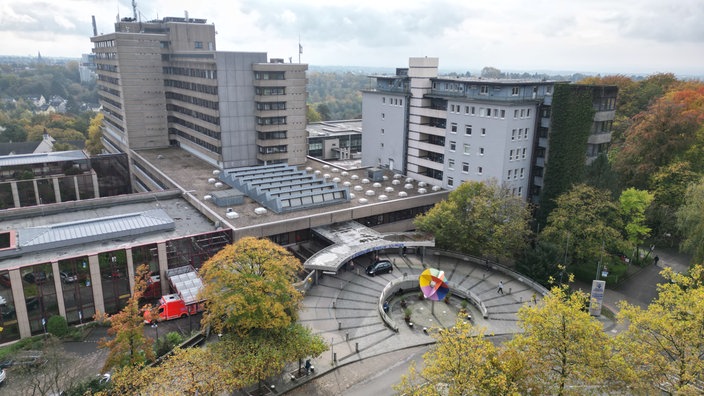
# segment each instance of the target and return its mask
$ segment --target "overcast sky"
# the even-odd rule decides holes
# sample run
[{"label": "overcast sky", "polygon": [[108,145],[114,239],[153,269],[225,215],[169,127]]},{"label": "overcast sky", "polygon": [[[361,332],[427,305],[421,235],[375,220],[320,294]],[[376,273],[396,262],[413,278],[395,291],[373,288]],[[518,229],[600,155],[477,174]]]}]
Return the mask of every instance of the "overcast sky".
[{"label": "overcast sky", "polygon": [[[298,59],[299,34],[303,52],[300,61],[313,65],[407,67],[409,56],[439,56],[441,70],[476,71],[488,65],[506,71],[538,71],[542,70],[610,74],[672,72],[681,75],[704,75],[704,0],[428,0],[227,0],[140,0],[136,4],[143,21],[170,16],[183,17],[186,10],[191,18],[203,18],[216,25],[218,51],[266,51],[270,57]],[[1,0],[0,5],[0,54],[78,57],[91,51],[91,16],[95,15],[99,34],[113,32],[116,17],[132,16],[131,0]]]}]

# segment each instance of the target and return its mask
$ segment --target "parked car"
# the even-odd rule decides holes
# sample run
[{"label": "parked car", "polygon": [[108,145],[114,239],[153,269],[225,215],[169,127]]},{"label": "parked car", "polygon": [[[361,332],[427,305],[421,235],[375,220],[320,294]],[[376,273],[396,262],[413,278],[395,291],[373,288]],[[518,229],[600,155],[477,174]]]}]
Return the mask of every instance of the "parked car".
[{"label": "parked car", "polygon": [[6,372],[4,368],[2,369],[0,369],[0,385],[3,385],[5,382],[6,376]]},{"label": "parked car", "polygon": [[29,283],[34,283],[39,284],[43,283],[47,281],[47,276],[45,272],[43,271],[38,271],[36,272],[30,272],[25,274],[24,276],[24,280]]},{"label": "parked car", "polygon": [[78,279],[78,277],[76,273],[71,271],[59,271],[60,277],[63,283],[67,284],[76,282]]},{"label": "parked car", "polygon": [[10,278],[9,273],[5,273],[1,275],[0,276],[0,285],[2,285],[9,288],[11,287],[11,282]]},{"label": "parked car", "polygon": [[1,315],[3,319],[7,319],[13,317],[15,313],[15,309],[13,305],[12,304],[2,303],[4,304],[0,304],[0,315]]},{"label": "parked car", "polygon": [[369,276],[374,276],[378,274],[389,273],[393,271],[393,266],[391,262],[387,260],[383,260],[375,263],[367,267],[366,272]]}]

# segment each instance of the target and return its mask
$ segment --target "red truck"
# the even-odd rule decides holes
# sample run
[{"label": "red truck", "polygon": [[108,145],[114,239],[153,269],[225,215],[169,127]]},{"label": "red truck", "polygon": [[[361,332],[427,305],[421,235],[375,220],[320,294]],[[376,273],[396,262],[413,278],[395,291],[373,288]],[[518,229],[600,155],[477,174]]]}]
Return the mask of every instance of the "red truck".
[{"label": "red truck", "polygon": [[144,312],[145,323],[151,323],[156,320],[151,315],[153,311],[157,316],[156,321],[170,320],[188,316],[200,312],[204,309],[204,300],[199,300],[198,295],[203,286],[202,282],[194,268],[191,265],[167,270],[166,276],[172,291],[175,293],[162,296],[154,310]]}]

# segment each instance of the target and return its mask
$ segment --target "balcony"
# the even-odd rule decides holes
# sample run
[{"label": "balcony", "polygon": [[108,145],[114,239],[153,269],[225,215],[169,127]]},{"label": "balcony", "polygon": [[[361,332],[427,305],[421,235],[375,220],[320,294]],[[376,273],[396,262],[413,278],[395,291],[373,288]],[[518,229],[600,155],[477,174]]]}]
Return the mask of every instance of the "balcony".
[{"label": "balcony", "polygon": [[609,132],[606,133],[592,134],[588,136],[588,143],[591,144],[600,144],[609,143],[611,140],[612,134]]},{"label": "balcony", "polygon": [[434,118],[445,119],[447,114],[447,110],[442,110],[424,107],[422,108],[412,108],[410,112],[416,115]]}]

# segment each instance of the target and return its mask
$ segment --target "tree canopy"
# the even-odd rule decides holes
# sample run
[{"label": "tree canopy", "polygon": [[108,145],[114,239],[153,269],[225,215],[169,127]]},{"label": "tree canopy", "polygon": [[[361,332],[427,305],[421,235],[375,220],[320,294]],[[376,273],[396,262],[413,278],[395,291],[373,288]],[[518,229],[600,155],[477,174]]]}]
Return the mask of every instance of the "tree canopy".
[{"label": "tree canopy", "polygon": [[692,254],[695,262],[704,262],[704,177],[697,183],[691,184],[687,190],[684,199],[684,203],[679,209],[676,214],[677,222],[681,235],[683,234],[682,249]]},{"label": "tree canopy", "polygon": [[525,247],[529,233],[528,222],[530,215],[529,209],[519,197],[512,196],[508,189],[500,186],[494,180],[488,183],[472,181],[464,182],[449,194],[448,198],[436,204],[431,210],[415,219],[415,225],[419,230],[432,233],[439,247],[466,253],[497,257],[511,257]]}]

